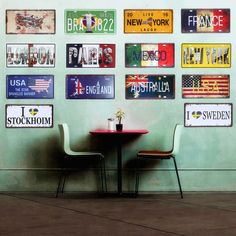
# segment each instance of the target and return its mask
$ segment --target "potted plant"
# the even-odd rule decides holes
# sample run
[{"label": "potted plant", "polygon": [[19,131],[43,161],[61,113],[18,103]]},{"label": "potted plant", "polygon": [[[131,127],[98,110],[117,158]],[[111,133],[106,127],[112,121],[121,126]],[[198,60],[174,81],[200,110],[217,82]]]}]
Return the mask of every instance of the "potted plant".
[{"label": "potted plant", "polygon": [[125,117],[125,112],[120,109],[115,113],[117,120],[118,118],[118,124],[116,124],[116,130],[118,131],[122,131],[123,129],[122,119]]}]

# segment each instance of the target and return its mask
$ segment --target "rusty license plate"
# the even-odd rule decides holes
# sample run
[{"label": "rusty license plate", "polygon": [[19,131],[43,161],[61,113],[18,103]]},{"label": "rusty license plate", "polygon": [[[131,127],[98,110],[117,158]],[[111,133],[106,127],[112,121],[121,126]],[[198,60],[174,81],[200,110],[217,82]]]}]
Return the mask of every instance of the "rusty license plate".
[{"label": "rusty license plate", "polygon": [[182,78],[182,97],[185,98],[229,98],[230,94],[230,87],[229,83],[230,75],[214,75],[196,74],[194,75],[183,75]]},{"label": "rusty license plate", "polygon": [[11,10],[6,10],[6,33],[9,34],[55,34],[56,26],[56,14],[55,10],[45,9],[13,9]]}]

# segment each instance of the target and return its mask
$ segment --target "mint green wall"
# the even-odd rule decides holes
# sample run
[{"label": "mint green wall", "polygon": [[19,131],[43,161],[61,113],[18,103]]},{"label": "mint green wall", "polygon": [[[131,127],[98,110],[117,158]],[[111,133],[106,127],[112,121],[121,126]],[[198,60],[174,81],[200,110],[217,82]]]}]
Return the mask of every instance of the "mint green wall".
[{"label": "mint green wall", "polygon": [[[71,0],[31,1],[27,0],[17,1],[1,0],[0,21],[0,47],[2,58],[0,62],[0,102],[1,106],[0,127],[1,140],[0,145],[0,191],[54,191],[58,180],[59,134],[57,126],[59,122],[68,122],[71,132],[72,149],[78,148],[82,150],[93,149],[104,151],[108,170],[108,184],[109,190],[115,190],[116,184],[116,169],[115,148],[111,148],[111,145],[95,139],[88,134],[89,130],[107,126],[107,118],[113,116],[118,107],[124,109],[126,113],[124,124],[125,128],[147,128],[150,133],[124,145],[123,153],[125,170],[124,181],[124,189],[133,190],[133,177],[129,169],[138,150],[145,148],[169,148],[175,123],[183,123],[184,102],[216,102],[234,103],[236,99],[235,65],[234,61],[235,51],[236,27],[235,23],[236,11],[236,4],[230,0],[191,1],[161,0],[157,1],[149,0],[124,0],[110,1],[104,0],[94,1]],[[235,147],[236,129],[234,124],[232,128],[185,128],[183,137],[181,141],[181,150],[177,160],[184,191],[236,191],[236,164]],[[64,35],[64,9],[78,9],[117,9],[117,35],[106,36],[98,35]],[[125,100],[124,86],[126,73],[167,73],[176,75],[176,98],[172,100],[152,100],[137,101]],[[180,59],[182,42],[220,42],[232,43],[232,69],[182,69]],[[175,67],[166,69],[128,69],[124,67],[124,44],[134,42],[175,42]],[[116,69],[69,69],[65,67],[65,43],[79,43],[77,42],[98,43],[115,43],[117,51],[116,56]],[[56,35],[5,35],[5,9],[56,9]],[[65,99],[65,74],[96,74],[116,74],[116,96],[114,100],[79,100],[71,101]],[[123,34],[123,9],[145,8],[174,9],[174,33],[157,35]],[[181,34],[180,13],[180,8],[231,8],[231,34]],[[21,68],[13,69],[5,67],[5,43],[21,43],[56,43],[56,67],[52,69]],[[183,73],[220,73],[230,74],[231,99],[182,99],[181,90],[181,77]],[[55,74],[55,98],[51,100],[6,100],[6,74]],[[35,104],[54,104],[54,129],[5,129],[5,104]],[[171,162],[164,162],[144,168],[140,187],[140,191],[177,191],[176,179]],[[87,171],[77,175],[72,175],[71,180],[66,187],[66,191],[83,190],[93,191],[97,189],[96,176],[93,171]]]}]

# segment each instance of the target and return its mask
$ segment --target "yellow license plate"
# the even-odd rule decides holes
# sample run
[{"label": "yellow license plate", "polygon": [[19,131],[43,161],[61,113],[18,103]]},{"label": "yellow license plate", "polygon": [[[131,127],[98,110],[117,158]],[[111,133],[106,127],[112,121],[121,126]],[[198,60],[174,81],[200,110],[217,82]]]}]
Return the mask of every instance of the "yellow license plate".
[{"label": "yellow license plate", "polygon": [[125,10],[124,11],[124,32],[127,33],[173,33],[173,12],[174,11],[165,9],[159,10],[161,9],[155,10],[134,10],[129,9]]},{"label": "yellow license plate", "polygon": [[231,66],[231,44],[229,43],[215,43],[209,44],[189,43],[183,43],[182,46],[182,67],[185,68],[230,68]]}]

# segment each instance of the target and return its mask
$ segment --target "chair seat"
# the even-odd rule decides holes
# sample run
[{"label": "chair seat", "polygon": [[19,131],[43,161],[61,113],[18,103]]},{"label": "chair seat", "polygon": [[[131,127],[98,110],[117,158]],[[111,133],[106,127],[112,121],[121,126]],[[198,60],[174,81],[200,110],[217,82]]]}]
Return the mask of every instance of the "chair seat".
[{"label": "chair seat", "polygon": [[98,156],[102,157],[104,156],[100,153],[92,152],[78,152],[70,150],[67,150],[66,154],[69,156],[73,156],[74,157],[78,156],[79,157],[83,156],[85,157],[87,156],[92,157],[92,156],[96,157]]},{"label": "chair seat", "polygon": [[153,150],[152,150],[143,150],[139,151],[137,155],[140,157],[156,158],[164,158],[168,159],[170,158],[172,154],[172,150],[170,151]]}]

